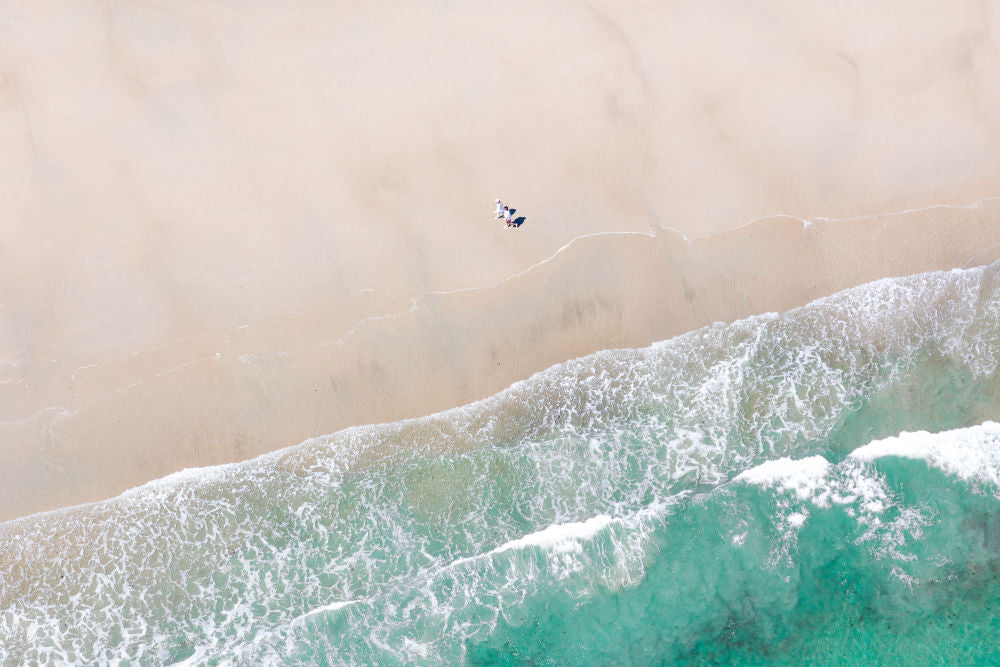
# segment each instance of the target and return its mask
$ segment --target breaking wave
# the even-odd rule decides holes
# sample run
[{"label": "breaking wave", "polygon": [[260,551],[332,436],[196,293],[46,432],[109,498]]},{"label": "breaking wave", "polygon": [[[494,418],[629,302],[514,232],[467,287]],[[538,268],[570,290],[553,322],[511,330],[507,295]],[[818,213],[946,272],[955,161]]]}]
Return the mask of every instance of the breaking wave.
[{"label": "breaking wave", "polygon": [[755,661],[851,653],[890,658],[979,634],[992,647],[1000,543],[997,503],[1000,388],[996,371],[1000,352],[1000,265],[876,281],[786,312],[713,325],[643,349],[610,350],[557,365],[483,401],[420,419],[349,429],[243,463],[182,472],[107,501],[0,523],[0,662],[111,662],[219,664],[384,663]]}]

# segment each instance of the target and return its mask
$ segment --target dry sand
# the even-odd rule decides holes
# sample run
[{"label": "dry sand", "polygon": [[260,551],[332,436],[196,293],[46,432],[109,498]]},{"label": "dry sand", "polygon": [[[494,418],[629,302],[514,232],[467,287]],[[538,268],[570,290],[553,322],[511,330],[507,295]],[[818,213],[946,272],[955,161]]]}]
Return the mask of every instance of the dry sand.
[{"label": "dry sand", "polygon": [[[710,322],[790,307],[876,277],[990,262],[1000,252],[1000,4],[969,2],[684,2],[298,2],[57,2],[43,0],[0,5],[0,519],[104,497],[182,468],[242,459],[346,426],[416,416],[484,397],[551,364],[603,348],[642,345]],[[492,200],[508,197],[525,223],[515,232],[492,219]]]}]

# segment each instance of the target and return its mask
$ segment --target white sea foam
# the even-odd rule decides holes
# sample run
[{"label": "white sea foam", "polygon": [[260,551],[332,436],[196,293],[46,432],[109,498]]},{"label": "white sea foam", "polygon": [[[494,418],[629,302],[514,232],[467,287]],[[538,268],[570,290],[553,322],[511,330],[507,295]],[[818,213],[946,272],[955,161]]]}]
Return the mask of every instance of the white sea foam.
[{"label": "white sea foam", "polygon": [[552,550],[554,552],[580,551],[582,541],[589,539],[610,524],[612,517],[605,515],[600,515],[585,521],[555,525],[506,543],[491,551],[491,555],[514,549],[519,549],[533,546]]},{"label": "white sea foam", "polygon": [[937,433],[919,432],[903,432],[896,436],[872,442],[851,452],[850,457],[860,461],[871,461],[890,456],[925,460],[929,465],[965,480],[978,480],[1000,486],[1000,424],[990,421],[976,426]]},{"label": "white sea foam", "polygon": [[290,624],[301,622],[312,616],[330,612],[337,611],[358,603],[361,600],[345,600],[343,601],[338,601],[315,608],[293,619]]},{"label": "white sea foam", "polygon": [[[279,655],[295,620],[325,610],[357,615],[335,600],[375,600],[385,625],[352,630],[354,642],[369,642],[397,660],[440,657],[442,646],[454,646],[495,623],[547,580],[580,597],[600,586],[614,589],[642,579],[654,518],[642,509],[733,478],[780,493],[779,530],[791,535],[808,525],[818,508],[841,506],[870,530],[872,548],[906,561],[902,542],[926,515],[879,518],[896,502],[871,465],[855,457],[834,466],[820,456],[791,460],[802,442],[818,442],[835,428],[847,407],[855,407],[914,368],[919,350],[933,350],[980,376],[995,367],[998,296],[979,269],[877,281],[779,316],[772,314],[711,326],[644,349],[607,351],[557,365],[482,401],[425,418],[350,429],[239,465],[184,471],[100,504],[0,524],[0,579],[19,587],[0,586],[0,657],[22,662],[57,660],[83,636],[88,642],[80,662],[160,661],[170,645],[200,646],[198,655],[227,655],[238,644],[248,664]],[[389,636],[414,618],[432,619],[441,626],[440,641],[429,646],[414,634],[408,655]],[[747,533],[741,528],[732,545],[746,544]]]},{"label": "white sea foam", "polygon": [[572,522],[551,525],[543,529],[509,541],[484,553],[458,559],[447,565],[442,571],[449,570],[466,564],[489,559],[503,553],[535,547],[553,555],[581,553],[585,542],[592,539],[613,523],[627,522],[633,524],[646,518],[660,515],[665,510],[662,504],[641,511],[629,519],[616,519],[607,515],[599,515],[581,522]]},{"label": "white sea foam", "polygon": [[[790,566],[794,564],[800,531],[815,509],[841,511],[850,516],[862,532],[856,544],[869,544],[872,555],[881,559],[891,559],[903,565],[916,557],[907,550],[910,540],[920,538],[920,530],[930,522],[931,511],[917,507],[901,507],[894,493],[879,474],[866,462],[850,457],[834,466],[821,457],[810,457],[798,460],[783,459],[764,463],[738,476],[735,480],[775,490],[773,524],[777,535],[771,547],[768,561],[771,566]],[[882,516],[892,507],[896,513],[887,522]]]},{"label": "white sea foam", "polygon": [[[1000,423],[987,422],[976,426],[937,433],[905,432],[858,447],[837,465],[817,456],[795,460],[785,457],[760,464],[736,476],[733,480],[774,490],[775,513],[773,523],[778,536],[771,549],[769,561],[772,565],[792,564],[799,532],[815,508],[846,512],[862,530],[855,543],[868,545],[874,557],[895,561],[892,576],[911,586],[920,582],[906,570],[917,558],[912,545],[922,539],[925,530],[935,522],[938,510],[932,505],[904,504],[874,464],[885,457],[900,457],[926,461],[928,465],[973,484],[971,490],[976,491],[980,482],[997,485],[1000,478]],[[741,531],[731,538],[733,546],[743,546],[747,534]]]},{"label": "white sea foam", "polygon": [[745,471],[737,476],[736,480],[764,487],[777,487],[787,491],[794,491],[800,500],[807,500],[818,496],[822,499],[827,494],[819,494],[825,487],[826,477],[831,465],[823,456],[813,456],[807,458],[795,460],[785,457],[767,462]]}]

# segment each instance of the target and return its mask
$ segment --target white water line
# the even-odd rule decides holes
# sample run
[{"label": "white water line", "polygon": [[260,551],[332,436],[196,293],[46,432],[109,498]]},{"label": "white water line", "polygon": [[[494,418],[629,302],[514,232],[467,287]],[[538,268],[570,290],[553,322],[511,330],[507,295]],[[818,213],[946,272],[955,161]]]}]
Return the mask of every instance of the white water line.
[{"label": "white water line", "polygon": [[1000,196],[988,196],[980,199],[970,204],[961,205],[957,204],[940,203],[922,207],[894,211],[878,214],[872,214],[842,218],[830,218],[815,216],[809,219],[810,221],[839,222],[862,220],[883,217],[904,215],[932,210],[942,208],[956,210],[965,210],[977,208],[983,203],[989,201],[1000,201]]},{"label": "white water line", "polygon": [[[397,312],[367,317],[355,323],[339,337],[294,350],[281,350],[260,355],[248,353],[236,357],[243,363],[249,364],[274,356],[291,356],[309,349],[340,344],[358,333],[359,328],[370,322],[399,318],[416,311],[424,299],[435,296],[444,296],[487,289],[494,289],[506,283],[517,279],[554,260],[578,241],[589,238],[604,236],[633,235],[655,237],[655,231],[645,232],[624,231],[620,232],[599,232],[582,235],[570,240],[551,255],[517,273],[491,284],[481,286],[429,291],[412,298],[409,308]],[[88,407],[146,382],[171,374],[191,365],[208,360],[221,361],[230,356],[217,352],[213,355],[193,359],[148,377],[140,379],[88,400],[73,411],[63,406],[50,406],[25,419],[0,422],[0,426],[31,422],[47,412],[55,410],[59,412],[50,422],[49,427],[58,421],[75,416]],[[72,372],[72,378],[78,370],[109,364],[138,354],[143,351],[156,350],[179,342],[195,340],[209,334],[200,334],[176,341],[133,352],[111,361],[79,367]],[[225,334],[227,338],[248,325],[242,325]]]},{"label": "white water line", "polygon": [[[294,350],[281,350],[260,355],[248,353],[236,357],[243,363],[249,364],[270,357],[295,355],[309,349],[339,344],[357,334],[359,328],[369,323],[402,317],[416,311],[425,299],[436,296],[444,296],[497,288],[519,278],[551,262],[578,242],[587,239],[606,236],[643,236],[654,239],[658,233],[655,228],[645,232],[635,231],[609,231],[584,234],[573,238],[550,255],[518,272],[494,283],[446,290],[431,290],[411,298],[409,307],[401,311],[366,317],[356,322],[343,334],[339,337]],[[989,201],[1000,201],[1000,196],[987,196],[968,204],[955,204],[941,203],[920,207],[851,217],[835,218],[816,216],[805,218],[783,213],[759,216],[730,229],[690,239],[677,229],[666,227],[661,228],[676,234],[687,243],[742,229],[762,220],[785,217],[799,221],[805,229],[814,222],[845,222],[904,215],[938,209],[967,210],[978,208],[982,203]],[[48,411],[57,410],[61,412],[52,422],[75,415],[88,406],[151,380],[170,374],[198,362],[212,360],[220,361],[230,356],[217,352],[213,355],[193,359],[174,367],[128,384],[89,400],[72,412],[61,406],[51,406],[41,410],[33,416],[25,419],[0,422],[0,426],[31,421]],[[199,339],[211,334],[196,335],[138,350],[122,356],[115,360],[82,366],[73,371],[72,378],[78,370],[110,364],[123,359],[179,343]],[[228,339],[237,331],[247,328],[248,324],[242,324],[224,335]]]},{"label": "white water line", "polygon": [[921,207],[839,218],[816,216],[805,218],[790,214],[781,213],[759,216],[732,228],[690,239],[676,230],[672,230],[679,234],[689,243],[694,241],[707,239],[713,236],[743,229],[756,223],[765,220],[781,218],[789,218],[800,222],[805,230],[815,222],[847,222],[899,216],[939,209],[966,210],[978,208],[982,203],[990,201],[1000,201],[1000,196],[987,196],[968,204],[959,204],[937,203]]},{"label": "white water line", "polygon": [[30,423],[30,422],[35,421],[47,413],[55,411],[61,413],[59,416],[69,415],[70,414],[63,406],[49,406],[40,410],[33,415],[24,418],[4,421],[0,421],[0,427],[5,426],[13,426]]},{"label": "white water line", "polygon": [[[506,278],[491,284],[447,290],[436,290],[425,292],[411,299],[409,308],[397,312],[368,317],[358,321],[340,337],[319,343],[316,348],[340,343],[357,333],[357,329],[366,323],[397,318],[414,312],[425,299],[435,296],[443,296],[489,289],[494,289],[519,278],[552,261],[579,241],[600,236],[623,236],[634,235],[655,238],[656,229],[647,232],[627,231],[617,232],[611,231],[585,234],[572,239],[549,256]],[[777,214],[758,217],[731,229],[726,232],[744,228],[761,220],[783,217],[795,219],[802,223],[804,228],[808,227],[812,221],[837,222],[901,215],[940,208],[961,209],[977,208],[984,201],[1000,200],[1000,197],[986,197],[968,205],[935,204],[930,206],[878,214],[837,219],[833,218],[816,217],[805,219],[788,214]],[[273,352],[266,355],[241,355],[240,360],[248,363],[245,357],[252,356],[251,361],[272,356],[295,354],[309,348],[303,348],[298,350]],[[675,228],[661,228],[676,233],[688,243],[693,242]],[[713,235],[695,238],[709,238]]]},{"label": "white water line", "polygon": [[[652,238],[656,236],[656,228],[647,232],[631,231],[611,231],[590,233],[575,237],[544,259],[496,283],[448,290],[434,290],[422,293],[410,299],[410,307],[398,312],[367,317],[354,323],[351,328],[341,339],[348,337],[355,328],[367,322],[393,318],[413,312],[420,301],[427,297],[454,294],[495,288],[523,276],[555,259],[577,242],[589,238],[604,236],[637,235]],[[840,218],[816,216],[803,218],[790,214],[780,213],[759,216],[739,225],[719,232],[691,238],[675,228],[665,226],[660,229],[675,233],[687,243],[742,229],[761,221],[785,217],[798,221],[806,228],[814,222],[843,222],[909,214],[942,208],[957,210],[973,209],[988,201],[1000,201],[1000,196],[987,196],[969,204],[956,204],[940,203],[922,207]],[[108,365],[124,359],[211,335],[206,333],[191,336],[143,348],[108,361],[80,366],[72,372],[71,379],[77,371]],[[365,287],[347,296],[360,296],[367,293],[387,295],[381,291]],[[239,358],[248,357],[252,360],[285,354],[282,351],[264,355],[244,354]],[[249,324],[242,324],[225,334],[228,339],[236,331],[247,328]],[[283,315],[296,314],[301,311],[284,311]],[[336,341],[328,341],[317,345],[328,345]]]}]

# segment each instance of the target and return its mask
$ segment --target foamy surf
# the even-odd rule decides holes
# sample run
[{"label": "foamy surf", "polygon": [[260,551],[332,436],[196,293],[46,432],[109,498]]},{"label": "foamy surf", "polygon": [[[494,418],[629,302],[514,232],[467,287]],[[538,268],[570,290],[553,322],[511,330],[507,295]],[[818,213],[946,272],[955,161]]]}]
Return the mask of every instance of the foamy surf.
[{"label": "foamy surf", "polygon": [[[554,366],[486,400],[425,418],[343,431],[245,463],[178,474],[104,502],[0,524],[0,663],[116,661],[202,664],[499,662],[548,658],[557,662],[764,661],[787,655],[806,656],[849,632],[835,621],[811,640],[779,636],[779,628],[822,623],[822,605],[802,607],[793,601],[822,596],[874,641],[881,621],[901,623],[924,610],[900,595],[929,595],[928,610],[954,601],[972,585],[992,592],[993,545],[960,543],[968,525],[994,530],[995,449],[1000,344],[997,266],[876,281],[791,311],[711,326],[643,349],[607,351]],[[863,588],[829,589],[834,570],[838,581],[862,582]],[[912,627],[901,633],[917,645],[928,638]],[[926,467],[902,466],[900,456],[920,456]],[[897,618],[877,600],[889,600],[906,613]]]},{"label": "foamy surf", "polygon": [[897,436],[873,442],[851,453],[850,457],[863,461],[871,461],[890,456],[902,458],[920,459],[949,474],[955,475],[964,480],[979,480],[995,486],[1000,485],[1000,423],[986,422],[978,426],[935,434],[924,431],[902,433]]}]

